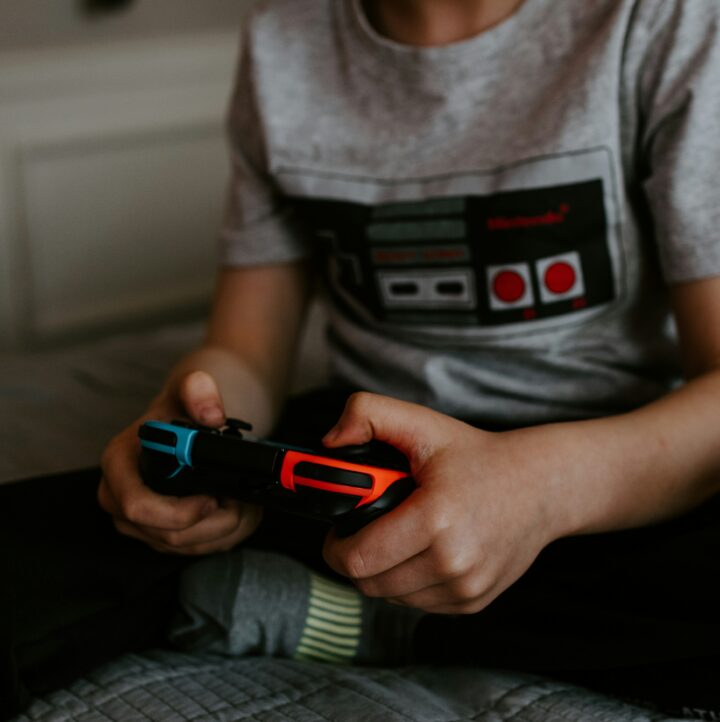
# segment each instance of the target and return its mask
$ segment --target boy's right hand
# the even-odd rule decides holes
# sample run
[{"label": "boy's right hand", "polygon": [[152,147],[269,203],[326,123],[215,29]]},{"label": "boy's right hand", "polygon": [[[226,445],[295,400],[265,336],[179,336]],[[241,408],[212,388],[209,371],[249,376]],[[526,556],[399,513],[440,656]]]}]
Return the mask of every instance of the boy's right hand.
[{"label": "boy's right hand", "polygon": [[194,555],[228,550],[253,533],[259,524],[262,516],[260,507],[233,500],[221,501],[209,496],[172,497],[156,494],[145,485],[139,475],[138,464],[140,445],[137,434],[140,425],[150,418],[168,420],[187,414],[194,422],[218,428],[225,422],[225,412],[218,388],[213,378],[205,372],[196,371],[186,375],[178,384],[177,399],[155,405],[149,414],[136,421],[112,440],[103,452],[102,465],[103,474],[98,491],[99,505],[112,516],[116,527],[120,532],[145,542],[158,551]]}]

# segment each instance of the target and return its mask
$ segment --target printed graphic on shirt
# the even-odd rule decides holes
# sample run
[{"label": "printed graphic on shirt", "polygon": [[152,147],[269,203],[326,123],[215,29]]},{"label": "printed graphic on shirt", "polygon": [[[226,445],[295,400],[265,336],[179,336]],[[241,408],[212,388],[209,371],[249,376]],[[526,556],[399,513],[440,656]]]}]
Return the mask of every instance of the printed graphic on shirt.
[{"label": "printed graphic on shirt", "polygon": [[327,200],[302,201],[303,211],[320,238],[329,244],[335,279],[343,290],[378,320],[408,324],[493,326],[538,320],[600,306],[613,300],[615,295],[601,180],[552,187],[498,193],[487,196],[469,195],[409,202],[369,205]]},{"label": "printed graphic on shirt", "polygon": [[301,215],[328,252],[330,287],[339,306],[355,318],[395,324],[450,336],[462,328],[462,334],[499,336],[583,321],[597,314],[623,294],[624,267],[619,234],[619,215],[611,156],[604,148],[531,158],[492,169],[401,179],[387,179],[302,168],[277,170],[284,193],[295,200]]}]

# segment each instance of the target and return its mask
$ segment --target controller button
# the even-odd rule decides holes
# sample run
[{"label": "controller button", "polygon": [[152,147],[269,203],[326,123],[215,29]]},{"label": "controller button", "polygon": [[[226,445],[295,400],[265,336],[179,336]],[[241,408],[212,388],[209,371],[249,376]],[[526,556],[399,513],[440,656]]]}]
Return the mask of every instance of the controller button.
[{"label": "controller button", "polygon": [[556,262],[546,269],[544,278],[545,286],[554,294],[566,294],[576,285],[577,277],[575,270],[569,263],[563,262]]},{"label": "controller button", "polygon": [[296,483],[302,483],[297,477],[344,486],[356,488],[371,489],[373,485],[373,480],[372,475],[368,474],[310,462],[298,462],[293,469],[293,474],[296,479]]},{"label": "controller button", "polygon": [[325,453],[333,453],[338,457],[342,458],[347,457],[358,457],[365,456],[369,457],[371,453],[371,448],[369,444],[362,444],[358,445],[350,445],[337,448],[329,451],[325,449]]},{"label": "controller button", "polygon": [[493,292],[502,302],[510,304],[518,301],[525,295],[526,289],[526,283],[522,275],[512,270],[504,270],[497,274],[493,280]]},{"label": "controller button", "polygon": [[236,432],[245,431],[251,431],[253,426],[249,423],[239,419],[228,417],[226,420],[226,426]]},{"label": "controller button", "polygon": [[365,463],[371,466],[376,466],[403,469],[408,469],[407,460],[402,453],[390,445],[383,442],[373,440],[365,444],[339,447],[331,450],[325,449],[322,453],[333,458],[348,460],[354,463]]}]

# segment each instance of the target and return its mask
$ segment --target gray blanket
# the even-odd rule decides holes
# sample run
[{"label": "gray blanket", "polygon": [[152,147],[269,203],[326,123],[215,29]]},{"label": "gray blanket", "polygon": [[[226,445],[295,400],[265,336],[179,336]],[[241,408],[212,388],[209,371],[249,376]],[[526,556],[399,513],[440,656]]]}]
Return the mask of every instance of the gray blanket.
[{"label": "gray blanket", "polygon": [[16,722],[65,722],[71,720],[86,722],[159,722],[200,721],[235,722],[254,720],[261,722],[439,722],[648,722],[670,718],[571,686],[529,676],[469,668],[412,667],[395,669],[360,668],[263,658],[228,659],[209,655],[186,655],[168,652],[154,652],[141,655],[128,655],[74,683],[71,687],[38,701]]},{"label": "gray blanket", "polygon": [[98,465],[102,450],[109,440],[142,412],[151,398],[159,389],[164,376],[176,358],[199,339],[201,331],[198,324],[169,327],[142,333],[122,334],[99,341],[82,343],[64,348],[32,353],[0,353],[0,482]]}]

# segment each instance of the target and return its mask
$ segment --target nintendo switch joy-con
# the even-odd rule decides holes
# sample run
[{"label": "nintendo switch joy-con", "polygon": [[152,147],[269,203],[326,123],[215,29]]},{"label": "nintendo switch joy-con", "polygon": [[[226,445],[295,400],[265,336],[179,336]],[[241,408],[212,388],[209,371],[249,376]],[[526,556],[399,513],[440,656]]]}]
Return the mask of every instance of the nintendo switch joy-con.
[{"label": "nintendo switch joy-con", "polygon": [[415,488],[406,459],[391,447],[379,446],[344,447],[338,450],[301,448],[265,440],[242,437],[251,427],[243,422],[229,418],[222,429],[212,429],[181,421],[166,422],[148,421],[141,426],[139,434],[141,444],[140,471],[145,483],[158,493],[177,496],[203,494],[237,499],[277,508],[330,522],[339,536],[348,536],[402,502]]}]

